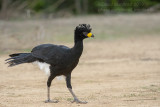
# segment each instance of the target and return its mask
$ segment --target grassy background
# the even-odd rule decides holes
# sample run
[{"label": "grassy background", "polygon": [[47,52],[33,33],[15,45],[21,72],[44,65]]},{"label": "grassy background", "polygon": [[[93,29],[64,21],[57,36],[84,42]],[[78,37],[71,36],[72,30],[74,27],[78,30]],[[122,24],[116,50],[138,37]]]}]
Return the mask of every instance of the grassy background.
[{"label": "grassy background", "polygon": [[92,39],[87,39],[88,43],[89,42],[99,41],[116,40],[116,39],[132,37],[147,36],[159,36],[160,34],[160,14],[122,14],[120,15],[116,14],[118,15],[113,15],[99,16],[95,15],[89,16],[74,17],[68,18],[61,18],[45,20],[40,19],[28,20],[18,20],[0,21],[0,53],[9,53],[14,51],[21,50],[28,52],[29,51],[36,45],[44,43],[64,44],[69,46],[73,46],[73,42],[74,30],[77,25],[81,23],[86,23],[90,24],[92,28],[92,32],[95,36],[95,37],[94,41],[90,40]]}]

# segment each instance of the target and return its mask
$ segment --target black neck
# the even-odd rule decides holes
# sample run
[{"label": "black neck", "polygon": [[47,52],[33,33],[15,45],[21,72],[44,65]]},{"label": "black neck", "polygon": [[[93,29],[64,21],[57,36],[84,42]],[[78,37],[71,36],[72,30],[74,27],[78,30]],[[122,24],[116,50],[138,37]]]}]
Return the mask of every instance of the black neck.
[{"label": "black neck", "polygon": [[77,57],[78,59],[80,57],[83,51],[83,39],[79,38],[80,36],[79,35],[75,33],[74,38],[74,47],[72,49],[75,54]]},{"label": "black neck", "polygon": [[83,41],[83,39],[80,34],[79,32],[75,31],[74,36],[74,42],[76,45],[76,42]]}]

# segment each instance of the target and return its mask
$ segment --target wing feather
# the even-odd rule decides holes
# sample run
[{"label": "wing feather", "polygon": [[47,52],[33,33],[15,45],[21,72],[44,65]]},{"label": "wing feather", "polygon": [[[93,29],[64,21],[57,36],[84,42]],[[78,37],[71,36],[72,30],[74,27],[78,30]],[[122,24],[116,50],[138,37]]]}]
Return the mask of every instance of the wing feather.
[{"label": "wing feather", "polygon": [[60,45],[47,44],[43,44],[41,45],[40,45],[32,49],[31,54],[38,59],[39,59],[47,63],[52,64],[56,64],[60,62],[58,61],[62,61],[63,56],[65,56],[66,52],[71,49],[67,47],[62,45],[58,46]]}]

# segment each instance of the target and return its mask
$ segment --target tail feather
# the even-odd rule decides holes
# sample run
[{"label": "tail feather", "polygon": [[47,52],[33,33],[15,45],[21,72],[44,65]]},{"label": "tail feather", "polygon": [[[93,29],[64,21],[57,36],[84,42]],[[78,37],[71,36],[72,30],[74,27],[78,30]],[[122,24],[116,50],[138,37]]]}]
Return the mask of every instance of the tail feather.
[{"label": "tail feather", "polygon": [[21,54],[28,54],[26,53],[15,53],[13,54],[8,55],[11,57],[19,56]]},{"label": "tail feather", "polygon": [[[13,56],[5,60],[6,61],[14,59],[20,58],[20,56]],[[10,55],[9,54],[9,56],[10,56]]]},{"label": "tail feather", "polygon": [[12,57],[7,59],[4,61],[8,61],[5,63],[9,64],[9,68],[10,67],[20,64],[25,63],[29,63],[35,61],[35,58],[30,54],[32,53],[15,53],[17,54],[12,54],[8,56]]}]

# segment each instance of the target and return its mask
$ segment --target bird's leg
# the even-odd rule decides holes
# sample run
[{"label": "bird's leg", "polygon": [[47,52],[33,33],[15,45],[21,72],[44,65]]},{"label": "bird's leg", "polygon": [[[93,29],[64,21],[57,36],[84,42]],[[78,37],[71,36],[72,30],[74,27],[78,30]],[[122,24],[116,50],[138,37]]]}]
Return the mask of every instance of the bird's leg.
[{"label": "bird's leg", "polygon": [[71,75],[67,75],[69,76],[66,76],[66,84],[69,91],[72,95],[74,99],[72,102],[72,103],[76,102],[77,103],[85,104],[88,103],[84,101],[80,101],[77,97],[72,90],[71,81]]},{"label": "bird's leg", "polygon": [[47,95],[48,99],[44,102],[47,103],[57,103],[59,101],[56,101],[50,100],[50,88],[52,80],[56,77],[49,76],[47,83],[48,88],[47,93],[48,91]]},{"label": "bird's leg", "polygon": [[84,101],[80,101],[76,96],[72,90],[73,89],[69,88],[68,89],[74,98],[74,101],[73,99],[72,103],[76,102],[77,103],[86,104],[88,102]]}]

